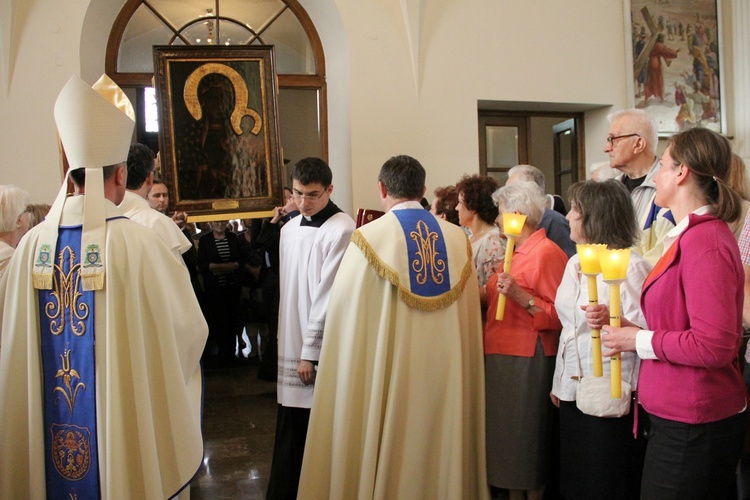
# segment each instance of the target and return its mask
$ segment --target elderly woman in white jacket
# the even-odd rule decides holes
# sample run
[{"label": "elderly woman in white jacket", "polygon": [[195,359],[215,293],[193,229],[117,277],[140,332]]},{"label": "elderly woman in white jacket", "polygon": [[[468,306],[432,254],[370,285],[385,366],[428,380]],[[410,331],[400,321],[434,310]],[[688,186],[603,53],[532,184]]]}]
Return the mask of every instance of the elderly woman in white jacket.
[{"label": "elderly woman in white jacket", "polygon": [[[580,376],[593,376],[593,361],[590,331],[609,323],[609,289],[600,274],[597,278],[599,306],[589,306],[587,277],[582,274],[579,257],[575,255],[569,261],[557,293],[555,304],[562,326],[551,395],[552,402],[560,408],[560,488],[564,498],[638,498],[644,443],[634,438],[633,420],[637,405],[632,403],[629,414],[618,418],[604,418],[585,414],[576,407],[576,392]],[[635,244],[639,233],[633,206],[625,187],[619,181],[609,180],[604,182],[586,181],[575,183],[569,191],[571,209],[567,215],[571,230],[571,239],[578,244],[604,244],[611,248],[629,248]],[[646,326],[640,307],[641,288],[651,268],[650,264],[632,252],[626,279],[621,285],[622,317],[635,324]],[[638,374],[638,360],[633,352],[622,355],[622,378],[635,388]],[[610,359],[603,356],[603,377],[610,378]]]}]

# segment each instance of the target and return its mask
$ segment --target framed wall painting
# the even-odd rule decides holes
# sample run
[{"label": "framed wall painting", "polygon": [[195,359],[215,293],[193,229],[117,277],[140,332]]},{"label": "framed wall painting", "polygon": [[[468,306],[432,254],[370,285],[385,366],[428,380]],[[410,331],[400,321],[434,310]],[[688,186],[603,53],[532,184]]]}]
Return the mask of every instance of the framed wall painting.
[{"label": "framed wall painting", "polygon": [[628,92],[631,106],[645,110],[656,119],[660,136],[665,137],[696,126],[702,126],[723,134],[726,129],[725,107],[722,87],[723,83],[723,73],[721,53],[721,21],[719,0],[625,0],[626,36],[628,47]]},{"label": "framed wall painting", "polygon": [[272,46],[235,47],[231,46],[154,46],[154,58],[156,97],[159,108],[161,167],[163,178],[172,191],[169,210],[186,211],[195,221],[253,217],[253,212],[263,216],[282,203],[281,160],[278,119],[277,88],[273,51]]}]

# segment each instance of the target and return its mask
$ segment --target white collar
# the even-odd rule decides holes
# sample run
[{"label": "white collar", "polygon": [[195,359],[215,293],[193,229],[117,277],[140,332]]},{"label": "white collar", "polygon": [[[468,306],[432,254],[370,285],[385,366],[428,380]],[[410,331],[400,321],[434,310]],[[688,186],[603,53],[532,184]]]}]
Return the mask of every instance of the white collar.
[{"label": "white collar", "polygon": [[390,211],[397,210],[409,209],[413,209],[417,208],[420,209],[424,209],[419,201],[413,200],[406,201],[400,202],[391,207]]},{"label": "white collar", "polygon": [[[664,248],[663,252],[664,254],[679,236],[687,227],[689,223],[689,216],[686,216],[680,221],[664,236]],[[711,205],[705,205],[698,208],[690,213],[697,215],[704,215],[712,212],[712,208]]]}]

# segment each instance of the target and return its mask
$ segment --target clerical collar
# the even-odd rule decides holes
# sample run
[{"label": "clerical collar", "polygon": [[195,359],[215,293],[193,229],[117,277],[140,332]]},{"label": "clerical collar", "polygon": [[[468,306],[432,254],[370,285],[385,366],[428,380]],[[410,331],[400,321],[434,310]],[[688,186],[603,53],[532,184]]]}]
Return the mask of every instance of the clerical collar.
[{"label": "clerical collar", "polygon": [[315,214],[309,217],[303,215],[299,225],[319,228],[331,217],[337,213],[342,212],[342,210],[338,207],[329,199],[328,204],[321,210]]}]

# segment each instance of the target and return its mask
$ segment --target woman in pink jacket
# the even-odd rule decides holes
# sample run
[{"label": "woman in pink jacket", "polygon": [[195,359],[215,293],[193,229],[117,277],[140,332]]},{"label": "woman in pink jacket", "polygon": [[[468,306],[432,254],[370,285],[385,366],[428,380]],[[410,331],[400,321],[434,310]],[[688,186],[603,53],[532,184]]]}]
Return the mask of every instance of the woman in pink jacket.
[{"label": "woman in pink jacket", "polygon": [[649,415],[650,429],[642,482],[641,498],[667,499],[704,498],[734,498],[736,494],[735,472],[741,453],[746,424],[746,394],[737,358],[742,332],[743,270],[736,241],[727,225],[739,216],[741,199],[725,182],[732,158],[731,147],[725,138],[707,129],[695,128],[673,136],[661,160],[661,168],[656,177],[656,204],[671,210],[678,225],[665,237],[664,253],[644,283],[641,302],[649,330],[642,330],[632,325],[614,328],[605,325],[602,337],[609,355],[624,351],[636,351],[642,360],[638,384],[638,400]]}]

